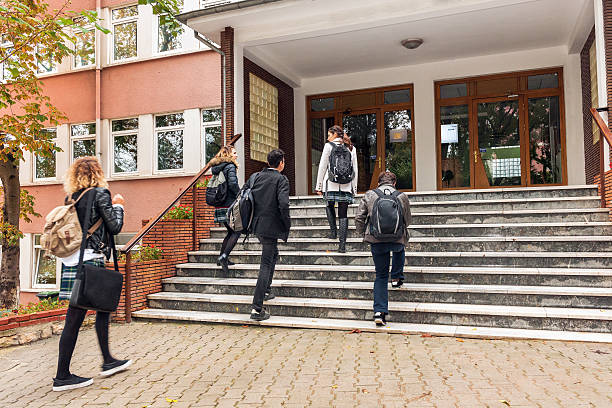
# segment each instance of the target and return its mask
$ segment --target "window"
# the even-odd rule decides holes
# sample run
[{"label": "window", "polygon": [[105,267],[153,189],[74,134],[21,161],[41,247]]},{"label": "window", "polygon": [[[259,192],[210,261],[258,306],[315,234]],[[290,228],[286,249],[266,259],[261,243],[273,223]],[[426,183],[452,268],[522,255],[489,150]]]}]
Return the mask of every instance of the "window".
[{"label": "window", "polygon": [[183,143],[184,121],[183,113],[176,113],[174,114],[159,115],[155,117],[155,126],[157,149],[157,171],[175,170],[179,170],[183,168]]},{"label": "window", "polygon": [[113,42],[113,61],[117,61],[137,57],[137,32],[138,6],[135,5],[112,10]]},{"label": "window", "polygon": [[53,52],[40,46],[36,46],[37,71],[38,74],[46,74],[55,72],[57,67],[53,58]]},{"label": "window", "polygon": [[96,123],[88,123],[86,124],[71,125],[72,161],[80,157],[91,156],[96,156]]},{"label": "window", "polygon": [[137,172],[137,144],[138,122],[138,118],[130,118],[132,119],[112,120],[112,126],[113,158],[113,173],[132,173]]},{"label": "window", "polygon": [[[95,38],[95,30],[93,26],[89,25],[85,25],[82,27],[75,27],[75,31],[74,34],[76,38],[75,47],[76,55],[75,53],[73,68],[81,68],[93,65],[95,64],[95,47],[96,43]],[[84,20],[79,18],[75,23],[83,24]]]},{"label": "window", "polygon": [[221,109],[202,109],[202,114],[204,150],[204,163],[208,163],[219,151],[223,143],[221,124]]},{"label": "window", "polygon": [[[42,156],[36,155],[34,162],[34,177],[36,180],[49,179],[54,179],[56,176],[56,152],[54,151],[51,156]],[[55,141],[56,137],[56,128],[50,129],[44,129],[43,131],[45,134],[45,139]]]},{"label": "window", "polygon": [[59,269],[61,265],[54,256],[48,255],[42,248],[40,244],[40,235],[36,234],[34,237],[34,246],[33,273],[32,288],[57,288],[57,278],[60,274]]},{"label": "window", "polygon": [[157,51],[160,53],[180,49],[183,47],[183,40],[184,28],[180,23],[170,17],[166,14],[162,14],[157,17],[158,29]]},{"label": "window", "polygon": [[1,39],[0,50],[0,59],[4,61],[4,62],[0,64],[0,79],[4,82],[11,80],[12,76],[11,72],[12,64],[17,61],[16,57],[10,54],[14,51],[13,48],[13,44],[9,41],[7,36],[3,35]]},{"label": "window", "polygon": [[250,130],[251,134],[250,149],[250,153],[251,159],[266,163],[268,152],[279,147],[278,119],[278,88],[251,73],[249,75],[250,103]]}]

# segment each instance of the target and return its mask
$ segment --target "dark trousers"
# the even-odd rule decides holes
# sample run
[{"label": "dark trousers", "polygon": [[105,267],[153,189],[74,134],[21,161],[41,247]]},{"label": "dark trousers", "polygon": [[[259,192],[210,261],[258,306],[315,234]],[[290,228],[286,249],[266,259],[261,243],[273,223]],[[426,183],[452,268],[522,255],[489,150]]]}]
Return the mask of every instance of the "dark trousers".
[{"label": "dark trousers", "polygon": [[279,255],[277,238],[257,237],[262,245],[262,251],[260,267],[258,279],[256,285],[252,306],[256,311],[260,312],[263,306],[264,297],[266,293],[270,293],[271,289],[271,285],[277,260]]},{"label": "dark trousers", "polygon": [[[349,203],[347,202],[338,202],[338,218],[347,218],[348,209]],[[335,201],[328,201],[327,205],[333,213],[335,210]]]},{"label": "dark trousers", "polygon": [[[87,310],[71,307],[69,307],[67,311],[64,328],[59,343],[59,349],[58,364],[56,378],[61,379],[67,379],[70,375],[69,367],[80,329],[86,315]],[[115,361],[109,350],[109,342],[108,338],[109,328],[110,313],[106,312],[96,312],[95,328],[104,363],[109,363]]]},{"label": "dark trousers", "polygon": [[405,259],[405,249],[404,245],[397,243],[379,243],[377,244],[371,244],[371,250],[375,266],[376,276],[374,284],[374,312],[388,313],[388,283],[390,260],[390,256],[392,253],[392,262],[391,275],[392,279],[404,279],[403,270]]},{"label": "dark trousers", "polygon": [[224,225],[227,229],[227,233],[223,241],[221,248],[220,255],[226,254],[228,257],[231,252],[236,244],[240,236],[240,232],[236,232],[232,230],[229,226],[227,222],[225,222]]}]

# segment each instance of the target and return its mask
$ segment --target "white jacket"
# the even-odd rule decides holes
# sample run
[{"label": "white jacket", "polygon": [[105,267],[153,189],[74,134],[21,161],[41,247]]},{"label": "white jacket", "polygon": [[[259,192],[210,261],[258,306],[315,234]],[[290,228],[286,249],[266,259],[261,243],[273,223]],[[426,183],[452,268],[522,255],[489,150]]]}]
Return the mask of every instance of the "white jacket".
[{"label": "white jacket", "polygon": [[[357,193],[358,168],[356,150],[354,146],[351,152],[352,163],[354,174],[352,181],[349,183],[343,184],[339,184],[329,180],[328,175],[329,159],[332,149],[331,145],[329,143],[325,143],[321,159],[319,164],[317,181],[315,190],[324,192],[333,191],[340,191],[352,193],[353,195]],[[342,142],[342,138],[338,138],[332,142],[339,146]]]}]

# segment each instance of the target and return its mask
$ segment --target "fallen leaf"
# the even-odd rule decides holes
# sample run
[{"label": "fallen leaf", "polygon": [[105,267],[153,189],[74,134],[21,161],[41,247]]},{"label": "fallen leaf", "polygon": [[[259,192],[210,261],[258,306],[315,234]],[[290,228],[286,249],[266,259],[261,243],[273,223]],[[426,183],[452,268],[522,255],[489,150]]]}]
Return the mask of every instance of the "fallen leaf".
[{"label": "fallen leaf", "polygon": [[432,337],[432,335],[428,333],[424,333],[426,334],[422,334],[421,337]]},{"label": "fallen leaf", "polygon": [[354,329],[348,334],[352,334],[354,333],[358,334],[362,332],[360,329]]},{"label": "fallen leaf", "polygon": [[335,384],[330,387],[334,389],[338,388],[338,385],[335,385]]},{"label": "fallen leaf", "polygon": [[242,325],[241,327],[246,328],[250,327],[247,325]]},{"label": "fallen leaf", "polygon": [[366,393],[370,393],[365,389],[363,389],[362,392],[368,394]]},{"label": "fallen leaf", "polygon": [[101,389],[106,390],[110,390],[110,388],[108,387],[101,387]]},{"label": "fallen leaf", "polygon": [[509,402],[506,400],[499,400],[499,402],[508,406],[511,406]]},{"label": "fallen leaf", "polygon": [[235,307],[236,312],[239,312],[239,308],[237,307]]},{"label": "fallen leaf", "polygon": [[593,351],[594,353],[599,354],[609,354],[611,353],[600,350],[597,350]]},{"label": "fallen leaf", "polygon": [[375,351],[370,351],[370,353],[375,353]]},{"label": "fallen leaf", "polygon": [[433,392],[429,391],[427,392],[415,397],[413,397],[407,400],[406,403],[414,402],[415,401],[428,396],[432,394],[432,393]]},{"label": "fallen leaf", "polygon": [[473,328],[470,330],[475,331],[477,330],[477,328]]},{"label": "fallen leaf", "polygon": [[464,342],[464,340],[462,339],[455,339],[459,342]]},{"label": "fallen leaf", "polygon": [[167,397],[166,396],[166,401],[170,403],[174,403],[178,401],[178,400],[171,399]]}]

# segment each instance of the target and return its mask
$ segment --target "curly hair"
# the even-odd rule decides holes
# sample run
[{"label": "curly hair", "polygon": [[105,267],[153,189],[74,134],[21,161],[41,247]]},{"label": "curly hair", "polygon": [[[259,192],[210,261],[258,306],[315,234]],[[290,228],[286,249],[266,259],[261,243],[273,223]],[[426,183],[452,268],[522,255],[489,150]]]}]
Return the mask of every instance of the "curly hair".
[{"label": "curly hair", "polygon": [[102,169],[100,163],[96,157],[90,157],[82,157],[75,160],[66,173],[64,184],[64,190],[69,194],[71,194],[85,188],[94,187],[101,187],[108,188],[108,184],[106,180]]}]

